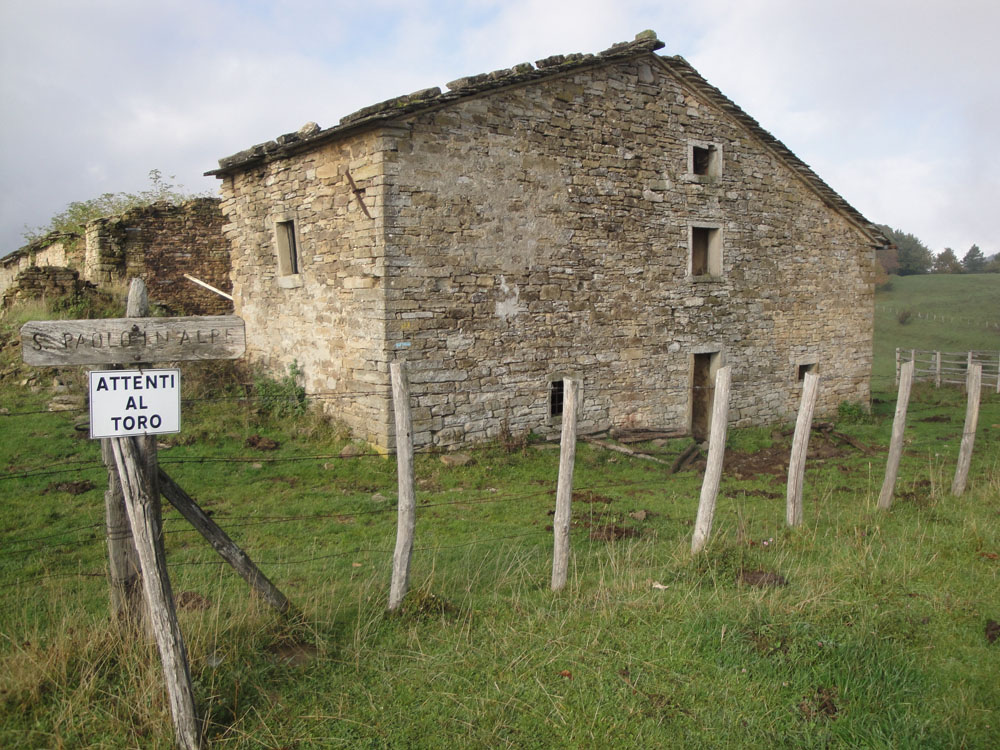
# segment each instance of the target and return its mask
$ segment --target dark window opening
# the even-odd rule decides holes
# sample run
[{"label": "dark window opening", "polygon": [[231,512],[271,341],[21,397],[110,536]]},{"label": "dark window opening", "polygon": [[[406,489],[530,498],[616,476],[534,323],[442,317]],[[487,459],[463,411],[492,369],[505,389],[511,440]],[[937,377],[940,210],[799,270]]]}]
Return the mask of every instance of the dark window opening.
[{"label": "dark window opening", "polygon": [[550,396],[549,400],[550,412],[550,417],[561,417],[563,413],[564,397],[564,384],[562,380],[558,380],[550,382]]},{"label": "dark window opening", "polygon": [[806,373],[811,372],[815,372],[816,364],[814,363],[810,363],[806,364],[802,364],[798,365],[797,370],[797,377],[798,381],[804,381]]},{"label": "dark window opening", "polygon": [[276,228],[279,259],[279,275],[293,275],[299,273],[294,221],[289,220],[276,223]]},{"label": "dark window opening", "polygon": [[708,176],[711,172],[712,164],[716,153],[714,148],[708,148],[693,146],[693,170],[694,174]]},{"label": "dark window opening", "polygon": [[701,227],[693,227],[691,241],[691,273],[695,276],[699,276],[708,274],[709,245],[709,229]]},{"label": "dark window opening", "polygon": [[696,277],[703,276],[718,277],[722,275],[722,253],[721,230],[716,228],[692,226],[690,230],[691,275]]}]

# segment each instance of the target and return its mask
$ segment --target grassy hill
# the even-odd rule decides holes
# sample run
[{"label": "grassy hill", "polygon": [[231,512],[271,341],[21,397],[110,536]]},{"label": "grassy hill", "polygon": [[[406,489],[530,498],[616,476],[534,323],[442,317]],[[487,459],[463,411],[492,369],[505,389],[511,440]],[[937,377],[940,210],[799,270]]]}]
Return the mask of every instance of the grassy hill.
[{"label": "grassy hill", "polygon": [[[1000,350],[1000,274],[976,274],[972,275],[929,275],[892,277],[892,289],[876,293],[873,383],[875,389],[891,388],[894,375],[895,348],[955,352],[974,350]],[[910,317],[904,324],[899,321],[901,311],[910,311]]]},{"label": "grassy hill", "polygon": [[[955,498],[948,491],[962,432],[965,398],[959,389],[915,388],[894,506],[888,513],[876,511],[894,407],[891,398],[875,402],[873,414],[848,413],[812,436],[804,484],[805,524],[792,530],[784,522],[790,429],[732,429],[711,541],[702,555],[689,554],[702,476],[698,467],[671,473],[668,466],[689,446],[686,438],[632,446],[667,462],[658,464],[581,442],[576,452],[570,579],[563,592],[550,592],[553,508],[559,457],[557,445],[515,437],[468,451],[464,465],[424,451],[413,460],[419,506],[409,594],[397,616],[385,614],[396,526],[396,468],[392,459],[361,451],[318,414],[275,415],[275,390],[224,363],[183,363],[184,420],[181,434],[160,436],[160,465],[216,519],[299,609],[299,616],[285,619],[268,609],[169,505],[164,510],[164,539],[199,710],[211,748],[606,748],[610,747],[937,748],[1000,746],[1000,642],[1000,395],[985,393],[967,493]],[[0,748],[173,747],[169,713],[156,652],[138,634],[117,629],[109,617],[103,501],[107,478],[96,443],[78,428],[85,409],[48,411],[58,388],[83,393],[83,368],[35,369],[20,364],[19,318],[0,313],[0,672]],[[937,293],[957,318],[995,306],[1000,277],[901,278],[893,289],[919,313]],[[880,311],[876,346],[929,347],[932,323],[916,318],[905,326]],[[985,347],[997,337],[982,327],[941,321],[943,345]]]}]

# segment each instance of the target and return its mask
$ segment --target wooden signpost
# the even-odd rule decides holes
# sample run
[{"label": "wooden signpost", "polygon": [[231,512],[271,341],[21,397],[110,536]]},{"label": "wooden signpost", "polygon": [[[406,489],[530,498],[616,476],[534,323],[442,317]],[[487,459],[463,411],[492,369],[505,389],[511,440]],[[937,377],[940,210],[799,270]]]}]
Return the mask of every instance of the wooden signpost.
[{"label": "wooden signpost", "polygon": [[[244,322],[237,316],[197,316],[174,318],[149,318],[145,283],[135,278],[130,287],[127,318],[98,320],[40,321],[26,323],[21,330],[23,360],[26,364],[48,366],[89,365],[130,365],[139,369],[91,373],[91,396],[92,402],[91,437],[102,437],[102,451],[111,473],[106,502],[112,606],[118,618],[133,623],[141,618],[137,597],[140,576],[146,602],[147,624],[157,643],[163,667],[177,743],[186,750],[194,750],[202,745],[187,657],[177,618],[165,560],[159,498],[161,491],[229,563],[274,607],[283,613],[290,609],[289,601],[174,481],[157,464],[155,434],[179,430],[179,370],[149,370],[148,363],[239,358],[245,350]],[[101,427],[95,428],[95,408],[101,410]]]}]

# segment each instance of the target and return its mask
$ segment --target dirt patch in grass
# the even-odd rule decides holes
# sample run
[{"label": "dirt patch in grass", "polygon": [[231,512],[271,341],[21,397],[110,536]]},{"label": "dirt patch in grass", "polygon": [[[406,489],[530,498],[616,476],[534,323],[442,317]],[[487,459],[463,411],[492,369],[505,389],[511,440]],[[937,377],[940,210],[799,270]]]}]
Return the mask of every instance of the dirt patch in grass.
[{"label": "dirt patch in grass", "polygon": [[778,574],[761,570],[749,570],[741,569],[737,575],[737,582],[752,587],[775,587],[787,585],[787,580],[782,576]]},{"label": "dirt patch in grass", "polygon": [[263,451],[270,451],[275,450],[281,446],[279,442],[267,437],[256,434],[252,434],[246,440],[246,446]]},{"label": "dirt patch in grass", "polygon": [[990,643],[995,643],[1000,637],[1000,622],[992,620],[987,620],[985,631],[986,640]]},{"label": "dirt patch in grass", "polygon": [[832,719],[837,717],[838,711],[835,701],[837,694],[836,688],[819,687],[812,695],[804,696],[799,705],[799,710],[804,718],[809,721],[826,718]]},{"label": "dirt patch in grass", "polygon": [[73,495],[79,495],[94,489],[96,484],[89,480],[80,480],[82,481],[60,482],[49,483],[44,492],[64,492]]},{"label": "dirt patch in grass", "polygon": [[[789,444],[778,444],[750,453],[735,451],[727,452],[724,459],[724,476],[740,480],[751,479],[762,475],[779,476],[787,475],[791,450]],[[812,461],[833,459],[851,455],[851,451],[837,444],[821,433],[813,432],[810,438],[807,458]],[[696,465],[700,471],[704,471],[706,460],[700,460]]]},{"label": "dirt patch in grass", "polygon": [[641,535],[639,530],[631,527],[625,527],[611,523],[611,524],[590,525],[590,539],[594,541],[604,541],[608,542],[615,541],[626,538],[635,538]]}]

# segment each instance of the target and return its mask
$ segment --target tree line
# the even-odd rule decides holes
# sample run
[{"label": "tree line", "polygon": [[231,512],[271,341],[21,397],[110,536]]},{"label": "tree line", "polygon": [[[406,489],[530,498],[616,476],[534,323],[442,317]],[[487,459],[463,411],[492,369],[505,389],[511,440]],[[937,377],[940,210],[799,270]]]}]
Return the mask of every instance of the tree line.
[{"label": "tree line", "polygon": [[987,257],[977,244],[973,244],[960,260],[953,249],[948,248],[936,255],[915,235],[884,225],[878,225],[891,244],[878,252],[878,258],[886,275],[911,275],[933,273],[955,274],[966,273],[1000,273],[1000,252]]}]

